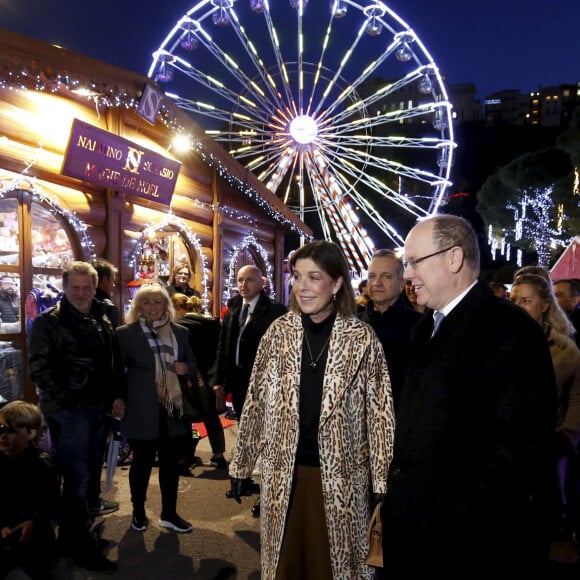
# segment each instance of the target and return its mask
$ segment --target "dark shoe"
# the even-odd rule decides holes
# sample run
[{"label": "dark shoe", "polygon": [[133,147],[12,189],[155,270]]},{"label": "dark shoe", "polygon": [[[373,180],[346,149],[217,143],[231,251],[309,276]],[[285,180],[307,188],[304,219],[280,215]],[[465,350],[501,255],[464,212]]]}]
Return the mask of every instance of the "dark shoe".
[{"label": "dark shoe", "polygon": [[260,493],[260,488],[259,484],[255,483],[252,478],[248,478],[243,481],[243,487],[242,487],[244,495],[249,495],[256,494]]},{"label": "dark shoe", "polygon": [[118,564],[106,558],[101,552],[95,550],[87,553],[81,553],[72,557],[75,564],[81,567],[92,571],[115,572],[118,568]]},{"label": "dark shoe", "polygon": [[255,517],[260,517],[260,498],[258,498],[255,503],[251,510],[252,515]]},{"label": "dark shoe", "polygon": [[182,464],[179,468],[179,473],[180,477],[194,477],[193,473],[188,465]]},{"label": "dark shoe", "polygon": [[186,521],[181,518],[176,514],[170,517],[166,516],[162,514],[159,520],[159,526],[169,529],[178,533],[188,533],[192,531],[192,527],[190,523]]},{"label": "dark shoe", "polygon": [[223,456],[219,457],[214,457],[210,458],[210,465],[217,468],[221,469],[225,469],[229,466],[228,465],[224,457]]},{"label": "dark shoe", "polygon": [[143,531],[147,530],[148,525],[149,521],[145,515],[139,516],[134,514],[132,518],[131,525],[131,529],[138,531]]},{"label": "dark shoe", "polygon": [[92,517],[96,517],[105,515],[117,511],[119,508],[119,502],[100,499],[98,505],[93,507],[89,507],[89,515]]}]

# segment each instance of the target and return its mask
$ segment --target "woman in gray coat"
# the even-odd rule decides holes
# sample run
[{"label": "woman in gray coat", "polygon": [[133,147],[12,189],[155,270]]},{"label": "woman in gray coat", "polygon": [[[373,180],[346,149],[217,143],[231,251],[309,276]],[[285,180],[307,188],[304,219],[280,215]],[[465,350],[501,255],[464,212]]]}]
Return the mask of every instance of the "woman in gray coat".
[{"label": "woman in gray coat", "polygon": [[116,330],[122,355],[126,386],[125,414],[120,430],[129,441],[133,456],[129,476],[133,509],[132,528],[139,531],[147,530],[148,521],[145,511],[146,492],[156,455],[159,461],[159,479],[162,501],[162,509],[159,522],[161,526],[179,533],[191,532],[192,526],[177,515],[176,507],[179,478],[180,439],[187,435],[191,427],[181,418],[183,411],[181,383],[196,376],[195,360],[190,347],[188,330],[174,323],[175,312],[166,290],[159,283],[141,287],[136,294],[126,319],[128,324]]}]

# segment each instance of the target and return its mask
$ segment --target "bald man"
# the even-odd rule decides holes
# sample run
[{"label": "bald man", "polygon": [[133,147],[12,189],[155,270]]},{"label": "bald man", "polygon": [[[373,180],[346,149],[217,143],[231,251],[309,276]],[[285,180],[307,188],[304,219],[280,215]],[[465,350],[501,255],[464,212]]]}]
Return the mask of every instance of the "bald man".
[{"label": "bald man", "polygon": [[389,470],[387,492],[382,513],[384,565],[390,580],[440,575],[453,580],[492,578],[497,574],[507,578],[549,578],[541,568],[547,565],[548,553],[544,526],[546,487],[551,471],[550,446],[555,429],[556,391],[553,368],[546,339],[540,326],[504,299],[494,297],[487,283],[479,281],[480,255],[476,234],[470,224],[459,216],[444,215],[422,221],[411,230],[405,241],[404,278],[412,280],[418,303],[434,311],[417,322],[411,336],[407,370],[397,409],[393,459]]},{"label": "bald man", "polygon": [[279,303],[273,301],[262,292],[263,283],[261,270],[252,264],[240,268],[237,275],[237,284],[239,295],[232,300],[223,320],[220,336],[217,355],[213,373],[213,386],[218,405],[223,404],[223,399],[227,393],[231,393],[234,409],[239,419],[242,412],[252,368],[260,340],[272,321],[286,313],[286,307]]}]

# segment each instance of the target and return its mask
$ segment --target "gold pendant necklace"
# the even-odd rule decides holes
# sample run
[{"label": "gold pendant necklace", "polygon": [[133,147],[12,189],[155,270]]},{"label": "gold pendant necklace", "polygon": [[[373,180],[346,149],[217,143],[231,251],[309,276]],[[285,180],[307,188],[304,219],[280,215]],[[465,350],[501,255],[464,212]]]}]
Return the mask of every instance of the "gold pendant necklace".
[{"label": "gold pendant necklace", "polygon": [[329,336],[317,357],[315,358],[313,357],[306,330],[304,328],[304,338],[305,338],[308,351],[311,361],[307,364],[313,373],[318,369],[318,362],[328,345],[330,340],[330,334]]}]

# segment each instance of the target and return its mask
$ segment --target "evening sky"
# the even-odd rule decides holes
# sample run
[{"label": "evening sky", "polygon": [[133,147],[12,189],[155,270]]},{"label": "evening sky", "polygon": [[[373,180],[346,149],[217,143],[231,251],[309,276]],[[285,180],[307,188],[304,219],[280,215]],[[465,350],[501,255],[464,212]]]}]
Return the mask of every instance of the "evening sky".
[{"label": "evening sky", "polygon": [[[492,92],[508,88],[516,88],[526,92],[537,88],[580,81],[580,43],[578,32],[580,21],[580,0],[394,0],[386,3],[418,34],[449,83],[473,82],[481,98]],[[94,2],[79,0],[0,0],[0,27],[66,47],[76,52],[138,72],[146,73],[151,62],[151,56],[178,19],[194,5],[194,0],[101,0]],[[328,8],[328,0],[310,0],[309,12]],[[285,2],[289,0],[269,0],[273,2]]]}]

